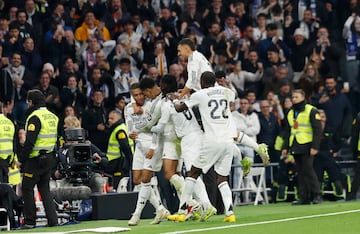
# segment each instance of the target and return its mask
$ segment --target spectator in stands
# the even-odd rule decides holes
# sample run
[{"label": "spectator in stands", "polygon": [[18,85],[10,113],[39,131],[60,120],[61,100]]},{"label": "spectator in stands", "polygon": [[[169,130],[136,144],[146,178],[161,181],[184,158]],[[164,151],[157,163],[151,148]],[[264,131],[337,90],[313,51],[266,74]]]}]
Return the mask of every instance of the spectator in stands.
[{"label": "spectator in stands", "polygon": [[71,30],[65,30],[61,24],[54,24],[52,29],[46,33],[49,37],[47,40],[45,37],[45,43],[46,45],[44,49],[45,52],[43,57],[45,61],[52,63],[56,69],[61,69],[62,63],[65,59],[67,57],[75,58],[76,53],[76,49],[74,35]]},{"label": "spectator in stands", "polygon": [[248,89],[246,92],[246,98],[248,99],[250,107],[250,110],[257,112],[260,112],[259,102],[257,100],[257,96],[255,90],[251,89]]},{"label": "spectator in stands", "polygon": [[20,51],[22,46],[22,40],[20,36],[20,28],[17,22],[14,22],[9,25],[9,32],[5,37],[4,45],[3,49],[4,49],[3,55],[10,58],[15,51]]},{"label": "spectator in stands", "polygon": [[87,110],[84,111],[82,115],[82,127],[88,131],[89,136],[89,140],[100,149],[105,153],[107,146],[107,136],[106,131],[108,111],[104,105],[104,93],[100,90],[95,90],[92,92],[91,101],[92,101]]},{"label": "spectator in stands", "polygon": [[0,40],[2,44],[5,40],[6,34],[8,34],[9,30],[9,22],[7,18],[3,16],[0,16]]},{"label": "spectator in stands", "polygon": [[11,55],[10,65],[2,69],[1,76],[5,75],[11,78],[11,81],[13,97],[12,98],[14,105],[12,112],[14,119],[20,123],[25,123],[25,113],[28,108],[28,106],[26,102],[27,92],[33,88],[36,82],[36,81],[32,73],[23,65],[21,65],[21,53],[15,52]]},{"label": "spectator in stands", "polygon": [[29,70],[35,77],[39,76],[42,69],[42,65],[43,65],[41,56],[39,52],[34,48],[34,40],[30,37],[24,39],[22,48],[21,53],[22,63],[25,67],[29,69]]},{"label": "spectator in stands", "polygon": [[33,0],[26,0],[25,3],[24,9],[26,13],[27,18],[26,22],[30,25],[32,26],[32,30],[34,35],[34,40],[36,40],[37,46],[37,48],[41,48],[43,39],[44,32],[43,30],[44,26],[43,22],[45,18],[45,17],[44,13],[36,9],[35,1]]},{"label": "spectator in stands", "polygon": [[157,85],[161,84],[160,83],[161,76],[160,76],[158,68],[156,66],[152,65],[153,66],[149,66],[148,70],[147,68],[147,72],[146,76],[152,79],[156,82]]},{"label": "spectator in stands", "polygon": [[199,8],[199,7],[196,0],[190,0],[186,1],[184,10],[180,16],[179,14],[180,30],[180,35],[184,36],[188,28],[191,28],[202,31],[201,29],[202,17],[201,13],[196,9]]},{"label": "spectator in stands", "polygon": [[44,32],[50,30],[52,24],[58,24],[58,22],[61,22],[61,24],[66,30],[71,29],[71,31],[74,27],[74,23],[72,19],[70,17],[69,11],[67,10],[65,10],[63,3],[59,2],[56,2],[53,7],[52,9],[53,9],[52,13],[50,13],[50,17],[47,18],[47,22],[44,22]]},{"label": "spectator in stands", "polygon": [[324,110],[327,117],[327,126],[329,132],[333,133],[333,141],[335,145],[341,144],[341,141],[347,138],[351,135],[351,130],[352,114],[351,105],[346,94],[342,93],[341,87],[338,86],[336,79],[333,75],[329,75],[325,77],[325,87],[324,91],[316,95],[312,100],[313,105],[319,108]]},{"label": "spectator in stands", "polygon": [[268,58],[266,64],[267,64],[264,68],[264,75],[262,79],[263,83],[268,84],[272,83],[272,87],[266,87],[268,90],[271,89],[274,91],[277,90],[278,87],[273,83],[282,79],[287,79],[290,81],[294,80],[293,79],[293,72],[292,67],[290,62],[280,55],[280,51],[279,50],[275,45],[271,45],[268,49],[267,54]]},{"label": "spectator in stands", "polygon": [[174,63],[175,64],[170,65],[169,70],[169,74],[174,76],[175,77],[176,77],[178,88],[178,89],[182,89],[185,85],[185,78],[183,76],[183,67],[178,64]]},{"label": "spectator in stands", "polygon": [[302,33],[305,38],[311,42],[314,42],[316,39],[317,32],[320,26],[318,21],[314,20],[311,9],[305,9],[303,13],[302,20],[296,21],[298,20],[293,20],[289,25],[289,26],[285,28],[285,33],[288,34],[284,36],[288,37],[295,33],[295,32],[298,28],[302,30]]},{"label": "spectator in stands", "polygon": [[53,77],[53,80],[50,82],[60,90],[65,86],[67,85],[67,81],[69,76],[71,75],[75,75],[75,76],[79,81],[81,80],[84,86],[85,84],[86,86],[86,81],[84,76],[82,72],[79,71],[79,64],[75,63],[73,58],[71,57],[65,57],[63,63],[58,70],[60,70],[58,77]]},{"label": "spectator in stands", "polygon": [[350,92],[351,101],[354,108],[354,113],[358,113],[360,110],[360,106],[357,101],[354,101],[359,99],[360,87],[360,81],[358,80],[359,72],[359,62],[358,57],[359,59],[360,44],[357,42],[360,38],[359,31],[360,33],[360,18],[355,12],[346,20],[343,30],[343,37],[346,43],[346,60],[345,81],[349,82]]},{"label": "spectator in stands", "polygon": [[114,95],[112,91],[109,89],[111,89],[107,83],[106,79],[109,79],[103,75],[100,68],[96,66],[97,67],[95,67],[89,71],[89,81],[86,90],[86,95],[89,103],[93,102],[91,100],[93,96],[94,95],[92,95],[95,90],[101,90],[103,94],[104,98],[104,102],[106,106],[110,105],[109,101],[114,99],[109,94]]},{"label": "spectator in stands", "polygon": [[45,97],[46,107],[51,111],[55,113],[60,113],[61,107],[59,92],[59,90],[54,86],[50,84],[51,77],[49,73],[47,71],[43,71],[40,75],[39,84],[34,88],[39,90],[43,93]]},{"label": "spectator in stands", "polygon": [[320,74],[324,77],[328,74],[333,74],[337,77],[340,73],[339,61],[341,56],[341,48],[334,43],[330,41],[328,29],[325,27],[320,27],[317,33],[317,40],[310,45],[310,53],[315,52],[320,55],[321,61],[321,66],[320,64],[319,69]]},{"label": "spectator in stands", "polygon": [[106,9],[105,4],[103,1],[93,0],[88,0],[86,1],[85,1],[83,6],[82,9],[83,12],[89,11],[93,12],[95,17],[98,19],[102,19],[103,15],[104,17],[105,11]]},{"label": "spectator in stands", "polygon": [[122,58],[119,63],[119,66],[115,69],[115,73],[113,77],[114,86],[115,90],[115,96],[119,95],[120,94],[125,97],[126,101],[129,102],[130,100],[130,85],[139,81],[139,79],[136,75],[136,73],[131,70],[130,59],[126,58]]},{"label": "spectator in stands", "polygon": [[106,27],[110,32],[111,38],[117,38],[120,34],[121,30],[120,23],[125,21],[130,20],[130,15],[126,10],[124,5],[123,5],[121,0],[110,0],[108,6],[108,10],[106,11],[103,19]]},{"label": "spectator in stands", "polygon": [[286,98],[291,98],[292,94],[293,86],[291,82],[285,79],[282,79],[279,85],[279,90],[275,92],[275,96],[276,94],[282,107],[284,103]]},{"label": "spectator in stands", "polygon": [[209,28],[211,27],[211,23],[216,23],[220,25],[224,25],[224,21],[229,12],[227,12],[225,4],[223,4],[222,0],[212,0],[211,3],[211,7],[209,8],[207,16],[204,19],[205,25],[205,29]]},{"label": "spectator in stands", "polygon": [[20,38],[23,40],[28,37],[30,37],[34,38],[35,43],[35,47],[38,48],[38,46],[40,46],[42,35],[35,35],[34,31],[34,27],[27,22],[27,15],[25,10],[21,9],[19,9],[16,13],[16,22],[18,23],[20,32]]},{"label": "spectator in stands", "polygon": [[304,32],[303,29],[299,28],[297,29],[296,29],[293,35],[293,39],[290,41],[289,46],[292,51],[292,53],[290,57],[290,60],[294,73],[293,83],[298,83],[299,80],[307,60],[308,53],[307,48],[308,50],[308,41]]},{"label": "spectator in stands", "polygon": [[159,73],[159,77],[160,75],[161,77],[167,74],[168,74],[168,67],[169,61],[166,55],[165,48],[165,42],[163,41],[157,41],[155,45],[154,54],[154,63]]},{"label": "spectator in stands", "polygon": [[256,72],[257,73],[246,72],[248,71],[243,71],[241,66],[241,62],[237,62],[237,63],[234,70],[228,77],[228,79],[232,82],[236,89],[242,92],[246,91],[245,90],[245,82],[254,82],[258,81],[262,78],[263,72],[262,64],[261,63],[257,64],[258,69],[259,68]]},{"label": "spectator in stands", "polygon": [[217,36],[219,35],[221,28],[219,23],[217,22],[212,22],[208,28],[206,34],[208,35],[203,39],[201,44],[199,48],[199,51],[208,59],[210,58],[211,54],[210,47],[214,48],[214,50],[217,50],[220,46],[222,43],[224,47],[225,45],[225,41],[221,40],[218,40]]},{"label": "spectator in stands", "polygon": [[315,92],[315,85],[321,82],[323,82],[321,78],[319,73],[318,68],[315,63],[308,62],[305,66],[303,70],[303,74],[301,75],[297,86],[302,89],[305,93],[306,99],[309,103],[311,99]]},{"label": "spectator in stands", "polygon": [[256,17],[256,26],[258,27],[254,27],[253,39],[257,42],[259,42],[261,40],[266,39],[266,18],[267,18],[265,14],[261,13],[258,13]]},{"label": "spectator in stands", "polygon": [[75,74],[70,74],[67,80],[66,84],[61,90],[60,95],[60,99],[63,106],[64,107],[68,106],[69,105],[73,106],[78,114],[81,115],[83,111],[84,111],[87,104],[87,101],[86,96],[83,89],[83,85],[82,81],[77,78]]},{"label": "spectator in stands", "polygon": [[86,42],[89,38],[90,35],[94,35],[97,28],[98,27],[101,29],[104,35],[104,39],[106,40],[110,40],[111,39],[110,34],[107,28],[103,24],[103,23],[96,19],[94,13],[90,11],[84,13],[84,20],[80,27],[76,28],[75,33],[75,39],[81,42]]},{"label": "spectator in stands", "polygon": [[280,53],[281,50],[281,58],[286,60],[286,59],[290,57],[290,51],[288,47],[283,40],[281,40],[278,34],[278,29],[277,25],[273,23],[270,23],[266,25],[266,39],[261,40],[258,45],[257,49],[260,61],[264,63],[266,68],[267,64],[268,52],[269,47],[274,47],[274,44]]},{"label": "spectator in stands", "polygon": [[279,124],[282,122],[280,121],[284,119],[284,114],[281,103],[280,102],[279,98],[273,91],[269,91],[265,93],[265,99],[269,101],[270,107],[270,112],[272,112],[275,116],[277,119]]},{"label": "spectator in stands", "polygon": [[[247,58],[243,61],[241,65],[243,70],[248,72],[255,73],[259,70],[259,69],[258,65],[260,61],[259,60],[258,54],[256,50],[250,50],[249,49]],[[256,92],[256,96],[260,96],[262,95],[263,87],[261,80],[257,82],[245,82],[245,89],[251,89],[255,91]]]}]

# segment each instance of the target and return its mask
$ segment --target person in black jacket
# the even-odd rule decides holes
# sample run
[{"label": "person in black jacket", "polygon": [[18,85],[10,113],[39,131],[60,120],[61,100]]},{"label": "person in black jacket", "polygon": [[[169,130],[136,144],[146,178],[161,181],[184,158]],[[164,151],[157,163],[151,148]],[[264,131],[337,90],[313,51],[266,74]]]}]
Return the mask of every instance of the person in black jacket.
[{"label": "person in black jacket", "polygon": [[332,134],[326,127],[326,115],[323,110],[319,110],[321,120],[322,128],[322,133],[321,138],[320,147],[319,151],[314,160],[314,169],[316,173],[321,187],[321,186],[324,181],[324,172],[326,171],[329,176],[330,181],[333,186],[334,190],[334,194],[337,198],[341,199],[343,195],[343,188],[342,184],[340,167],[336,162],[335,158],[337,154],[338,149],[334,147],[332,140]]},{"label": "person in black jacket", "polygon": [[360,186],[360,135],[359,137],[360,131],[360,112],[359,112],[353,122],[352,137],[353,154],[357,161],[357,163],[354,169],[355,170],[355,174],[352,181],[351,188],[351,192],[346,196],[346,200],[354,200],[358,197],[356,196]]},{"label": "person in black jacket", "polygon": [[292,109],[288,112],[286,121],[284,141],[282,153],[282,156],[286,158],[290,154],[294,156],[296,165],[296,169],[298,173],[299,196],[299,200],[293,202],[294,205],[298,205],[311,204],[309,203],[317,204],[322,202],[320,187],[316,174],[313,167],[314,156],[319,152],[321,133],[321,127],[320,116],[317,109],[305,102],[305,94],[303,90],[298,89],[293,91],[292,97],[293,105]]}]

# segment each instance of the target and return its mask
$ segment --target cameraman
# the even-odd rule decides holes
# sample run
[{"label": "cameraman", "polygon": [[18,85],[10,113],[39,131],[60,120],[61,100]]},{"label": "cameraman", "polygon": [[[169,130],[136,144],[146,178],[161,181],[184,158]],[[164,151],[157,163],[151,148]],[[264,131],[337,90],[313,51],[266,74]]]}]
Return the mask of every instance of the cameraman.
[{"label": "cameraman", "polygon": [[[63,186],[60,187],[52,191],[56,200],[76,200],[87,199],[91,193],[101,193],[104,183],[104,179],[102,175],[103,169],[107,166],[108,162],[106,155],[97,148],[97,147],[84,139],[83,129],[80,128],[80,121],[75,116],[67,116],[64,121],[65,135],[67,131],[74,131],[74,133],[82,132],[82,136],[77,136],[77,140],[71,136],[72,139],[65,137],[65,144],[60,147],[58,154],[58,161],[56,170],[53,175],[53,178],[57,180],[63,179]],[[73,152],[71,148],[81,144],[84,145],[89,144],[91,155],[91,159],[89,159],[89,165],[76,166],[76,168],[72,168],[72,165],[69,164],[73,155],[69,155]],[[72,187],[76,187],[75,189],[71,189]]]}]

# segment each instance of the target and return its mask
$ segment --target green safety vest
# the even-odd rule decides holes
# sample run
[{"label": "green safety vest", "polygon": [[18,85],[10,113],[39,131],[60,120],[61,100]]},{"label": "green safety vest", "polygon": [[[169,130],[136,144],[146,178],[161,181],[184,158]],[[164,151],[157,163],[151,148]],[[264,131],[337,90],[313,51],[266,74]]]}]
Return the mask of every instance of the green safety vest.
[{"label": "green safety vest", "polygon": [[[112,161],[112,160],[120,158],[122,156],[121,153],[121,149],[120,149],[116,134],[117,134],[118,131],[123,130],[127,135],[127,129],[125,124],[119,124],[112,132],[110,136],[107,151],[107,155],[108,161]],[[128,138],[128,141],[132,152],[134,152],[134,144],[132,139]]]},{"label": "green safety vest", "polygon": [[289,143],[290,148],[293,144],[294,139],[296,138],[296,141],[300,144],[304,144],[312,142],[313,138],[313,133],[311,124],[310,120],[310,116],[311,110],[316,107],[311,106],[313,105],[306,104],[305,107],[304,111],[299,112],[299,113],[296,119],[298,123],[298,125],[296,129],[294,127],[294,121],[295,123],[294,115],[294,111],[292,108],[289,112],[287,116],[288,121],[291,128]]},{"label": "green safety vest", "polygon": [[45,153],[49,153],[53,151],[56,144],[57,139],[58,117],[54,114],[45,108],[40,108],[40,109],[33,111],[28,117],[26,121],[26,130],[28,130],[28,122],[31,117],[36,116],[38,117],[41,123],[41,128],[38,135],[33,148],[29,156],[29,158],[34,158],[38,156],[39,156],[40,150],[43,150],[47,152]]},{"label": "green safety vest", "polygon": [[13,156],[13,142],[15,130],[14,123],[3,114],[0,114],[0,159],[6,160],[7,159],[9,155]]}]

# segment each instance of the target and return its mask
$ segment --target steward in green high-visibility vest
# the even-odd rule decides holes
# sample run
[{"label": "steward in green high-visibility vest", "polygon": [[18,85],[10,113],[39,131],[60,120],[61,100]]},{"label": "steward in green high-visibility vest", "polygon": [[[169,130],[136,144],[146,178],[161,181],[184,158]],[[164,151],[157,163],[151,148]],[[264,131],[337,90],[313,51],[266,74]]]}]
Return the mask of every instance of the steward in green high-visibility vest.
[{"label": "steward in green high-visibility vest", "polygon": [[305,94],[303,90],[299,89],[293,91],[292,98],[293,106],[287,115],[285,126],[284,143],[283,145],[282,156],[286,158],[290,154],[294,156],[296,168],[299,180],[298,182],[299,200],[294,202],[293,205],[317,204],[322,202],[322,196],[319,183],[313,166],[314,156],[318,154],[320,147],[320,142],[322,131],[320,119],[320,115],[316,108],[310,105],[305,103]]},{"label": "steward in green high-visibility vest", "polygon": [[13,144],[15,129],[13,122],[9,119],[7,118],[3,112],[3,103],[0,102],[0,183],[8,183],[8,168],[11,163],[12,162],[14,157]]},{"label": "steward in green high-visibility vest", "polygon": [[24,223],[23,228],[33,228],[36,224],[36,210],[34,198],[34,187],[36,185],[40,193],[45,210],[47,220],[49,226],[54,226],[58,224],[58,220],[53,197],[50,192],[49,183],[52,170],[55,167],[56,161],[54,152],[57,139],[58,117],[47,109],[46,106],[45,97],[41,91],[37,90],[29,90],[27,96],[27,102],[29,106],[29,115],[26,120],[25,131],[26,129],[26,139],[24,145],[20,148],[18,156],[19,160],[22,164],[23,172],[22,188],[24,205]]},{"label": "steward in green high-visibility vest", "polygon": [[126,126],[121,119],[121,113],[115,110],[110,112],[108,122],[110,126],[110,135],[108,141],[107,153],[107,157],[109,162],[105,172],[111,174],[113,178],[112,184],[114,189],[116,190],[119,184],[121,178],[130,176],[129,175],[132,163],[132,158],[134,150],[134,144],[132,139],[128,138],[128,135]]}]

